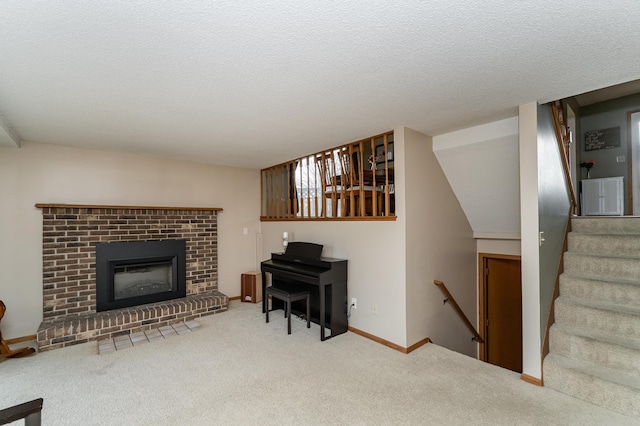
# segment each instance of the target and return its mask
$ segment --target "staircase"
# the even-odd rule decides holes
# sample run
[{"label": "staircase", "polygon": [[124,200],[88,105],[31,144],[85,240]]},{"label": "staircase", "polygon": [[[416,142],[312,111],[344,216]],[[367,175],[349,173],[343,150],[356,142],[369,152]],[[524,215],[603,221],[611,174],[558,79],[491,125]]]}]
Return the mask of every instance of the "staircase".
[{"label": "staircase", "polygon": [[564,393],[630,416],[640,417],[640,218],[626,217],[607,218],[601,217],[572,219],[572,231],[568,237],[568,250],[564,256],[564,272],[560,277],[560,295],[555,302],[555,322],[550,329],[549,352],[544,361],[544,385]]}]

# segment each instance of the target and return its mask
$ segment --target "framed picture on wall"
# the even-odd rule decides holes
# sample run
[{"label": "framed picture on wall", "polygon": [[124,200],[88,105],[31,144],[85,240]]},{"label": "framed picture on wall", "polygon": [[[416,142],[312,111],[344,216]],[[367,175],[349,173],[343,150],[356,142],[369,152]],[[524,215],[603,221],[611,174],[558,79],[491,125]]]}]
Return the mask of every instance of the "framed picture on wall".
[{"label": "framed picture on wall", "polygon": [[589,131],[585,132],[585,151],[587,151],[620,147],[620,127],[609,128]]},{"label": "framed picture on wall", "polygon": [[[385,149],[384,145],[377,145],[376,148],[376,161],[379,163],[384,163],[385,157]],[[386,151],[388,161],[392,161],[393,159],[393,141],[390,141],[387,145],[387,153]]]}]

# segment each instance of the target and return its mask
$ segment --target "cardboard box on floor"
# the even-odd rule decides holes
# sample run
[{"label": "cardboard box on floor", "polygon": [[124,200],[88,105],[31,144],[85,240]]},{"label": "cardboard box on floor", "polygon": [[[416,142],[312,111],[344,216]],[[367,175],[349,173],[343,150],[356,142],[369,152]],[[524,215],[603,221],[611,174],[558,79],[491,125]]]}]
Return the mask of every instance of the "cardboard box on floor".
[{"label": "cardboard box on floor", "polygon": [[247,272],[241,275],[241,301],[244,302],[257,303],[262,301],[262,283],[261,272],[255,271]]}]

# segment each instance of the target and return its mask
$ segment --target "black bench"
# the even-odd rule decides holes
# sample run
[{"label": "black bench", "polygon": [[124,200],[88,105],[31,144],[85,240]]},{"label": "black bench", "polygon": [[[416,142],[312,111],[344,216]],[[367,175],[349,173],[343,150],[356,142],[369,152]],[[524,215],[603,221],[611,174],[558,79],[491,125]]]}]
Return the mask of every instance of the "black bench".
[{"label": "black bench", "polygon": [[[300,300],[306,300],[306,312],[307,328],[310,328],[310,290],[302,285],[280,286],[273,286],[273,285],[266,288],[265,293],[265,299],[269,296],[281,300],[286,303],[284,307],[284,312],[285,316],[288,320],[288,334],[291,334],[291,303]],[[269,313],[268,300],[264,300],[267,302],[266,307],[266,323],[269,323]]]},{"label": "black bench", "polygon": [[41,412],[43,404],[43,398],[38,398],[38,399],[11,407],[0,410],[0,425],[3,425],[14,422],[21,419],[24,419],[24,426],[41,426]]}]

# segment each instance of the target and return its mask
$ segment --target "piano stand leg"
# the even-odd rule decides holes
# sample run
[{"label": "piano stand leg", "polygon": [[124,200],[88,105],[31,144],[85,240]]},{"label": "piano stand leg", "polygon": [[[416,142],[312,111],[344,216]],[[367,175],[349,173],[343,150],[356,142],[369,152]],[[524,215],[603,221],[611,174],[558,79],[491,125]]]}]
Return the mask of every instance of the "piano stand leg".
[{"label": "piano stand leg", "polygon": [[287,298],[287,302],[285,312],[285,317],[287,317],[288,325],[288,334],[291,334],[291,300]]},{"label": "piano stand leg", "polygon": [[[268,300],[266,300],[266,318],[266,323],[269,323],[269,307]],[[265,297],[265,299],[269,298],[267,297]]]},{"label": "piano stand leg", "polygon": [[320,308],[320,319],[319,323],[321,331],[321,341],[322,341],[326,340],[325,333],[325,311],[326,307],[325,306],[325,286],[320,286],[319,290]]}]

